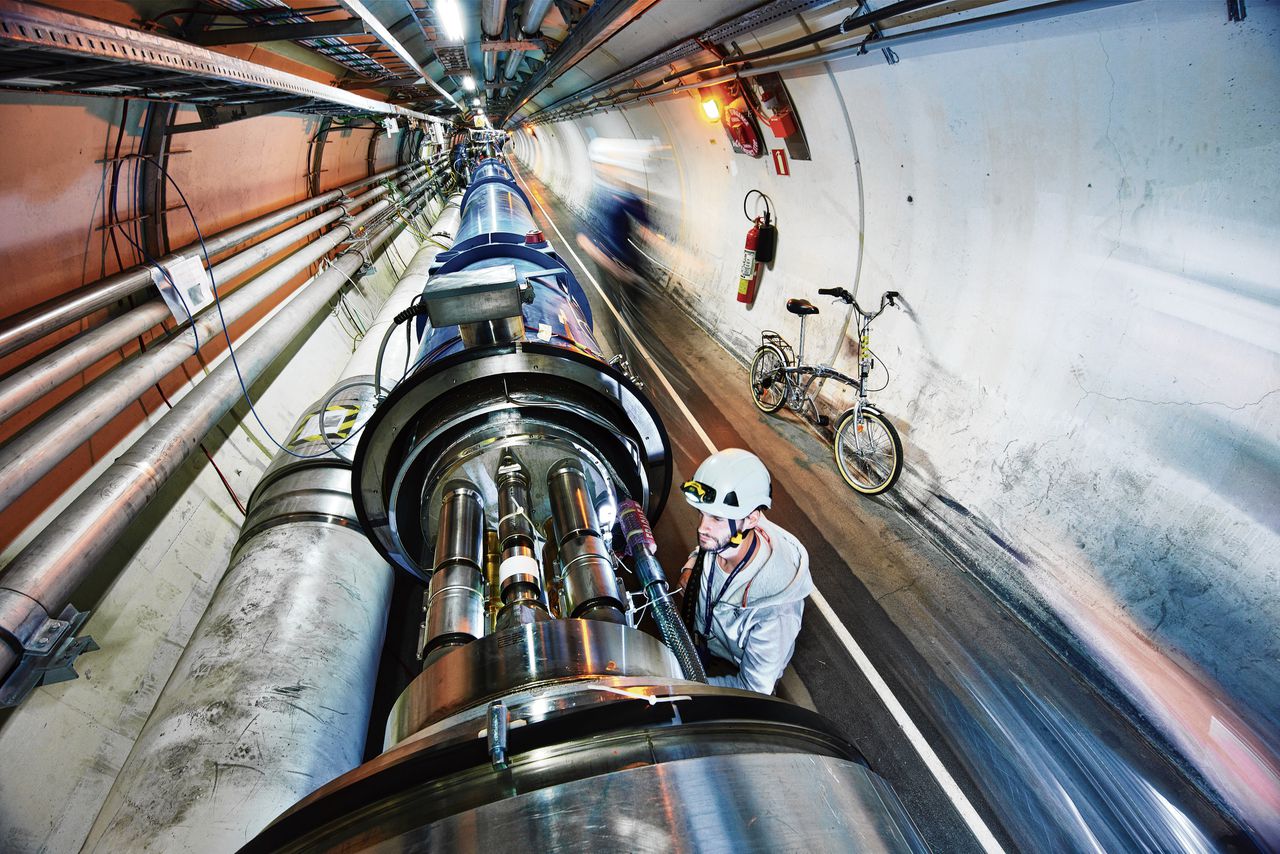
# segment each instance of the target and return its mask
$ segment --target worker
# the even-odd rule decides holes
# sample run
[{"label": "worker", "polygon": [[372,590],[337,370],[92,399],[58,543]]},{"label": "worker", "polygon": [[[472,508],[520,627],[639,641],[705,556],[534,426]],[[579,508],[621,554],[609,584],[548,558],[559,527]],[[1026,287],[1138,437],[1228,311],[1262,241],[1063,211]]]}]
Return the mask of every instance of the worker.
[{"label": "worker", "polygon": [[687,501],[699,511],[698,544],[680,579],[685,592],[684,615],[710,673],[727,662],[732,674],[710,676],[709,684],[771,694],[791,659],[802,621],[804,600],[813,590],[806,550],[793,535],[767,520],[764,514],[771,506],[771,480],[768,470],[756,455],[741,449],[726,449],[708,457],[682,489]]}]

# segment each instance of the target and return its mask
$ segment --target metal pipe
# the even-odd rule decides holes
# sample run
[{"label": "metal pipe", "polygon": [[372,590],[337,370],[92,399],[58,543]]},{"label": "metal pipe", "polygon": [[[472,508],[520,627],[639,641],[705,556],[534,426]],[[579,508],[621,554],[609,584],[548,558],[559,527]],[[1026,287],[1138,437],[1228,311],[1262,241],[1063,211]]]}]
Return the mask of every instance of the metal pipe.
[{"label": "metal pipe", "polygon": [[870,35],[850,46],[811,53],[798,58],[765,63],[754,63],[750,67],[610,103],[580,112],[588,114],[613,107],[649,101],[662,96],[734,80],[868,56],[870,51],[927,41],[937,38],[989,30],[1012,24],[1020,24],[1132,3],[1138,0],[1055,0],[1035,6],[1025,7],[881,37]]},{"label": "metal pipe", "polygon": [[513,454],[507,452],[501,457],[495,477],[498,499],[499,529],[497,534],[501,551],[501,561],[498,568],[498,591],[502,605],[494,623],[497,629],[550,619],[543,587],[541,567],[535,554],[536,534],[530,514],[532,510],[527,471]]},{"label": "metal pipe", "polygon": [[484,83],[491,85],[496,82],[497,60],[497,51],[485,50],[483,56]]},{"label": "metal pipe", "polygon": [[519,68],[525,51],[513,49],[509,51],[505,60],[503,78],[508,81],[514,81],[518,73]]},{"label": "metal pipe", "polygon": [[506,19],[507,9],[507,0],[482,0],[480,12],[483,33],[485,37],[495,39],[501,36]]},{"label": "metal pipe", "polygon": [[613,567],[612,554],[600,533],[595,511],[587,486],[585,471],[578,460],[567,458],[552,465],[547,474],[548,490],[559,553],[564,602],[563,612],[572,617],[585,617],[623,623],[624,597]]},{"label": "metal pipe", "polygon": [[[6,420],[60,385],[172,316],[163,299],[156,298],[146,302],[117,318],[102,324],[0,381],[0,421]],[[212,275],[219,288],[312,233],[343,217],[346,213],[340,206],[309,218],[296,225],[234,255],[212,267]],[[377,187],[347,203],[348,210],[368,204],[386,193],[386,187]]]},{"label": "metal pipe", "polygon": [[[298,336],[365,264],[364,256],[353,248],[342,253],[331,266],[294,294],[279,312],[236,349],[240,374],[228,358],[162,417],[49,524],[15,558],[0,576],[0,634],[7,643],[0,644],[0,676],[7,675],[19,658],[13,647],[15,633],[59,613],[83,580],[114,545],[173,473],[194,453],[203,439],[243,396],[240,376],[249,386],[259,379],[291,341]],[[366,252],[373,253],[391,238],[396,231],[395,226],[378,229],[369,236]]]},{"label": "metal pipe", "polygon": [[207,343],[210,338],[245,315],[311,265],[357,233],[367,223],[391,205],[382,199],[348,222],[343,223],[221,299],[221,314],[216,310],[200,315],[192,325],[165,343],[124,363],[90,386],[63,402],[0,449],[0,510],[4,510],[90,436],[148,389],[197,352],[196,339]]},{"label": "metal pipe", "polygon": [[[361,534],[351,501],[349,462],[332,454],[302,462],[280,452],[256,490],[233,559],[116,780],[90,836],[94,850],[133,851],[178,847],[170,835],[194,827],[202,849],[235,850],[249,831],[264,826],[297,799],[361,762],[394,572]],[[385,326],[422,291],[407,273],[380,309],[374,326]],[[368,377],[373,360],[367,343],[380,337],[370,333],[348,362],[336,387]],[[224,761],[232,739],[252,737],[255,750],[233,765]],[[457,223],[456,206],[437,219],[433,230],[446,246]],[[427,243],[411,260],[409,270],[428,266],[443,248]],[[179,743],[190,773],[173,775],[169,764]],[[303,453],[325,453],[323,443],[310,443]],[[221,711],[216,717],[201,713],[214,706]],[[408,346],[402,343],[395,356],[403,359]]]},{"label": "metal pipe", "polygon": [[540,32],[541,25],[552,4],[552,0],[525,0],[520,21],[520,27],[523,36],[534,36]]},{"label": "metal pipe", "polygon": [[483,498],[474,484],[460,479],[447,483],[442,494],[434,559],[435,568],[429,586],[424,645],[420,654],[430,662],[444,649],[465,644],[484,635],[484,528],[485,514]]},{"label": "metal pipe", "polygon": [[[526,0],[521,16],[520,31],[521,38],[528,38],[537,35],[540,31],[542,23],[551,5],[551,0]],[[504,68],[504,79],[509,80],[514,80],[518,73],[525,51],[521,50],[512,50],[508,53]]]},{"label": "metal pipe", "polygon": [[[0,356],[3,356],[152,284],[151,270],[147,267],[135,267],[109,276],[6,318],[0,328]],[[216,255],[300,215],[334,202],[354,190],[402,171],[408,167],[401,167],[376,174],[207,237],[205,243],[210,255]],[[160,259],[160,263],[169,263],[201,249],[198,243],[192,243],[172,252]]]}]

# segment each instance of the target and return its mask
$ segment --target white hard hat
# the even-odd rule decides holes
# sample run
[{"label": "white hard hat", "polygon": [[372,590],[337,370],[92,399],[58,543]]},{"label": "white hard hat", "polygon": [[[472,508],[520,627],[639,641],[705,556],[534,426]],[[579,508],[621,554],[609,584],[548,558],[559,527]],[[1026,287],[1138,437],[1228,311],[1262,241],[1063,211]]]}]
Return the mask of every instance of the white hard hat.
[{"label": "white hard hat", "polygon": [[682,489],[688,503],[698,510],[709,515],[736,520],[744,519],[759,507],[771,508],[771,480],[767,469],[758,457],[752,453],[741,449],[725,449],[710,456],[699,466],[693,479],[684,483]]}]

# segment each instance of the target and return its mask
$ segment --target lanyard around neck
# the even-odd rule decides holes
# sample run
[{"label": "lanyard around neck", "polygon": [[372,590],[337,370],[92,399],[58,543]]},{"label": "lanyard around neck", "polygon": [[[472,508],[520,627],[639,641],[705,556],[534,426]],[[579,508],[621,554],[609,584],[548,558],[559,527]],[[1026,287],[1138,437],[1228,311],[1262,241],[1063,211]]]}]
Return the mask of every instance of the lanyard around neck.
[{"label": "lanyard around neck", "polygon": [[714,600],[710,599],[714,581],[714,570],[718,561],[712,554],[712,572],[707,573],[706,599],[707,603],[703,624],[703,637],[709,637],[713,620],[713,610],[726,593],[728,588],[739,573],[744,568],[754,555],[759,542],[759,538],[753,535],[751,543],[746,553],[733,569],[721,587],[719,593]]}]

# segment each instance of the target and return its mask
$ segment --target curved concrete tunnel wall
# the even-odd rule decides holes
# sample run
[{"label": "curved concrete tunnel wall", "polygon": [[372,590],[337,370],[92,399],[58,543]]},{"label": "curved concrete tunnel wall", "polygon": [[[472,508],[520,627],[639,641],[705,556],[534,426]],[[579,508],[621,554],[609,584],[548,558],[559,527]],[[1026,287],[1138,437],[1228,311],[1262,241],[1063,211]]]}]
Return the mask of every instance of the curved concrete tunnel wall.
[{"label": "curved concrete tunnel wall", "polygon": [[[1251,4],[1246,24],[1228,24],[1219,3],[1142,3],[900,49],[901,62],[888,66],[880,54],[783,73],[813,153],[779,178],[770,161],[732,154],[721,127],[707,123],[692,92],[515,133],[516,155],[573,209],[584,210],[591,196],[586,144],[594,137],[653,138],[662,148],[647,189],[664,241],[645,250],[670,271],[664,287],[741,360],[749,359],[765,327],[796,337],[797,322],[783,310],[787,297],[806,296],[823,308],[809,328],[810,354],[854,370],[853,341],[840,341],[845,311],[817,298],[817,287],[852,284],[865,304],[889,288],[902,292],[910,309],[879,320],[872,343],[893,370],[892,384],[875,398],[904,434],[907,473],[891,499],[1067,655],[1111,679],[1230,803],[1264,823],[1275,820],[1280,743],[1280,309],[1280,55],[1274,44],[1280,8]],[[743,238],[742,197],[752,187],[772,195],[780,229],[777,257],[751,309],[734,302]]]}]

